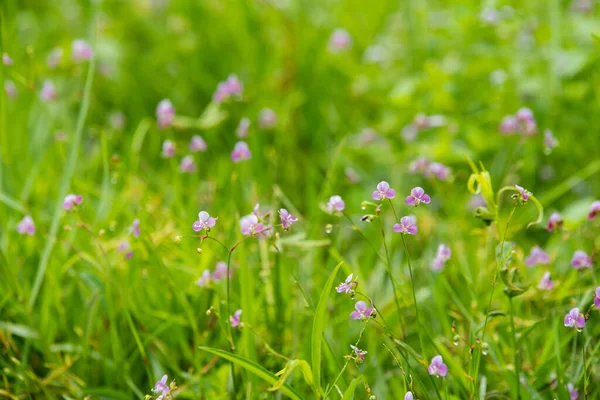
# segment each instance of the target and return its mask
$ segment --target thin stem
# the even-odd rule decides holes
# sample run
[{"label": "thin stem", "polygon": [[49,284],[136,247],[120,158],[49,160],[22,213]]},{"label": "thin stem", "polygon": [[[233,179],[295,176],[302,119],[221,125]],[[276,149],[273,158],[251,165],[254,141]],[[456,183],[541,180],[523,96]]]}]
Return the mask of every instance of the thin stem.
[{"label": "thin stem", "polygon": [[422,354],[424,359],[427,360],[427,357],[425,352],[425,348],[421,331],[421,326],[418,307],[417,303],[415,287],[413,271],[412,266],[403,233],[401,236],[403,245],[409,268],[410,275],[411,281],[411,286],[413,299],[415,310],[417,322],[417,328],[421,349]]},{"label": "thin stem", "polygon": [[405,327],[403,314],[402,314],[397,292],[397,286],[390,267],[391,263],[390,257],[386,241],[385,232],[383,223],[383,219],[380,219],[381,225],[381,233],[387,261],[386,268],[387,273],[392,284],[393,290],[394,300],[400,324],[401,324],[402,332],[404,339],[406,336]]},{"label": "thin stem", "polygon": [[514,315],[513,298],[509,296],[510,312],[510,320],[512,333],[511,338],[514,355],[515,372],[517,395],[517,399],[521,399],[520,390],[520,366],[519,353],[516,347],[516,332],[514,322]]}]

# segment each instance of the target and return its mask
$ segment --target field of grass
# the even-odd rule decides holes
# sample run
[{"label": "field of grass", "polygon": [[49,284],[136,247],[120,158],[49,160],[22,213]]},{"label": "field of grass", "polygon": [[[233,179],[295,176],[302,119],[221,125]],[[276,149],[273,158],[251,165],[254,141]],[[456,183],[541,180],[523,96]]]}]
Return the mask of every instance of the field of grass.
[{"label": "field of grass", "polygon": [[80,0],[0,1],[0,221],[0,398],[13,399],[542,399],[600,399],[600,289],[596,270],[600,263],[600,5],[594,0],[403,1],[229,0]]}]

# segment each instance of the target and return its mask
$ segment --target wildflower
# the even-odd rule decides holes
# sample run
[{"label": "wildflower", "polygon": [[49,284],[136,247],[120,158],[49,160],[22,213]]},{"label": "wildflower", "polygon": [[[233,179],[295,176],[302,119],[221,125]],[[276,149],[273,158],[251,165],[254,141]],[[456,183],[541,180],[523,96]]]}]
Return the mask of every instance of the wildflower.
[{"label": "wildflower", "polygon": [[196,165],[193,156],[189,155],[188,155],[183,158],[182,159],[180,163],[180,171],[183,173],[194,173],[196,170]]},{"label": "wildflower", "polygon": [[198,135],[194,135],[191,140],[189,147],[190,152],[196,152],[201,151],[203,152],[207,150],[207,145],[205,141],[202,137]]},{"label": "wildflower", "polygon": [[13,65],[13,61],[11,57],[6,53],[3,53],[2,56],[2,61],[5,66],[9,66]]},{"label": "wildflower", "polygon": [[554,286],[554,284],[552,280],[551,279],[550,272],[546,271],[548,272],[545,272],[540,281],[538,287],[541,290],[552,290]]},{"label": "wildflower", "polygon": [[433,271],[438,271],[442,270],[446,262],[451,256],[451,249],[445,245],[444,244],[440,244],[437,250],[437,254],[433,262],[432,267]]},{"label": "wildflower", "polygon": [[547,228],[548,231],[554,231],[554,230],[562,228],[563,224],[563,220],[561,216],[558,212],[554,212],[549,218]]},{"label": "wildflower", "polygon": [[245,235],[248,236],[256,234],[259,234],[265,230],[264,224],[260,222],[255,214],[251,214],[241,218],[240,221],[241,232]]},{"label": "wildflower", "polygon": [[118,248],[117,248],[119,252],[124,252],[125,254],[125,258],[128,259],[132,258],[133,256],[133,251],[130,250],[130,245],[128,241],[121,241],[118,246]]},{"label": "wildflower", "polygon": [[525,107],[518,110],[516,114],[516,118],[518,122],[519,126],[520,133],[524,135],[532,135],[537,134],[537,125],[532,110]]},{"label": "wildflower", "polygon": [[168,99],[162,99],[158,104],[156,110],[156,115],[159,128],[166,128],[172,125],[175,115],[175,109],[170,100]]},{"label": "wildflower", "polygon": [[374,311],[374,308],[368,307],[366,303],[363,301],[358,301],[355,305],[355,311],[353,311],[350,315],[350,317],[354,320],[366,319],[371,317]]},{"label": "wildflower", "polygon": [[241,309],[238,309],[233,315],[229,317],[229,321],[231,325],[231,327],[235,328],[239,326],[241,321],[241,317],[242,311]]},{"label": "wildflower", "polygon": [[4,83],[4,89],[6,94],[8,98],[15,98],[17,95],[17,88],[14,82],[10,80],[6,79]]},{"label": "wildflower", "polygon": [[600,308],[600,287],[597,287],[595,291],[594,302],[594,304],[596,308]]},{"label": "wildflower", "polygon": [[346,279],[345,281],[339,284],[336,288],[337,293],[350,293],[353,288],[358,284],[357,280],[354,279],[353,274],[350,274]]},{"label": "wildflower", "polygon": [[412,173],[418,173],[425,174],[428,169],[429,169],[430,163],[427,159],[421,157],[412,161],[410,165],[409,166],[409,171]]},{"label": "wildflower", "polygon": [[287,210],[283,208],[279,210],[279,213],[281,221],[283,228],[287,230],[290,226],[297,222],[297,217],[287,211]]},{"label": "wildflower", "polygon": [[544,265],[549,264],[550,260],[548,254],[542,249],[538,246],[534,246],[531,250],[529,255],[525,261],[527,266],[532,267],[539,264]]},{"label": "wildflower", "polygon": [[499,127],[500,133],[507,135],[513,134],[517,132],[518,128],[518,122],[517,118],[511,115],[507,115],[502,119]]},{"label": "wildflower", "polygon": [[405,234],[415,235],[418,231],[416,224],[416,218],[412,216],[405,216],[401,218],[400,223],[395,224],[393,227],[394,232]]},{"label": "wildflower", "polygon": [[380,200],[391,199],[395,198],[397,192],[393,189],[391,189],[389,183],[385,181],[382,181],[378,184],[377,185],[376,189],[372,194],[372,199],[375,200]]},{"label": "wildflower", "polygon": [[194,232],[199,232],[205,229],[208,231],[213,227],[215,226],[217,218],[211,217],[210,216],[208,212],[204,211],[200,211],[198,215],[198,221],[194,222],[193,227]]},{"label": "wildflower", "polygon": [[350,49],[352,45],[352,39],[348,31],[342,28],[338,28],[333,31],[331,36],[329,40],[328,46],[330,51],[335,53]]},{"label": "wildflower", "polygon": [[259,127],[262,129],[269,129],[273,127],[277,124],[278,118],[276,113],[272,109],[268,108],[263,108],[259,113]]},{"label": "wildflower", "polygon": [[133,220],[132,224],[129,229],[130,234],[137,238],[140,236],[140,220],[136,218],[136,219]]},{"label": "wildflower", "polygon": [[362,350],[357,347],[353,345],[350,345],[351,348],[356,356],[362,361],[364,361],[367,351]]},{"label": "wildflower", "polygon": [[585,319],[579,308],[576,307],[570,310],[567,314],[564,319],[564,325],[567,327],[575,327],[578,329],[582,329],[585,324]]},{"label": "wildflower", "polygon": [[163,400],[170,392],[170,388],[168,384],[167,383],[168,376],[167,375],[163,375],[163,377],[157,382],[152,390],[154,393],[159,394],[160,392],[160,396],[156,399],[159,400]]},{"label": "wildflower", "polygon": [[413,391],[409,391],[405,394],[404,399],[405,400],[414,400],[414,396],[412,392]]},{"label": "wildflower", "polygon": [[210,270],[206,269],[205,269],[202,274],[200,278],[196,281],[196,285],[198,285],[200,287],[205,287],[209,285],[211,281],[211,275]]},{"label": "wildflower", "polygon": [[176,151],[176,147],[174,143],[170,140],[166,139],[163,143],[162,148],[162,156],[166,158],[171,158],[175,156]]},{"label": "wildflower", "polygon": [[519,194],[517,195],[519,200],[523,203],[527,203],[527,202],[532,194],[532,193],[522,187],[518,185],[515,185],[516,189],[518,190]]},{"label": "wildflower", "polygon": [[63,52],[62,48],[58,47],[57,47],[52,50],[48,56],[46,63],[47,63],[48,68],[53,69],[57,67],[61,60],[63,53]]},{"label": "wildflower", "polygon": [[569,382],[567,386],[568,392],[569,390],[570,400],[577,400],[578,398],[578,392],[577,390],[572,383]]},{"label": "wildflower", "polygon": [[242,139],[247,137],[248,135],[248,130],[250,126],[251,123],[249,119],[244,117],[240,121],[237,127],[236,131],[236,135],[240,138]]},{"label": "wildflower", "polygon": [[251,158],[251,154],[250,150],[248,146],[245,142],[241,141],[236,143],[233,150],[231,154],[231,158],[234,163],[237,163],[241,161],[247,160]]},{"label": "wildflower", "polygon": [[342,198],[338,195],[333,195],[335,196],[331,196],[327,204],[328,212],[332,213],[336,211],[340,212],[344,210],[345,206],[345,203]]},{"label": "wildflower", "polygon": [[[227,269],[228,271],[227,263],[221,261],[216,264],[215,270],[212,275],[212,279],[216,282],[220,282],[219,281],[227,276]],[[229,274],[230,278],[233,277],[233,269],[230,269]]]},{"label": "wildflower", "polygon": [[80,204],[81,204],[83,199],[81,195],[68,194],[65,198],[63,202],[63,208],[66,210],[71,210],[71,209],[76,207]]},{"label": "wildflower", "polygon": [[17,226],[17,232],[23,235],[27,235],[32,236],[34,235],[36,230],[34,222],[31,216],[26,214]]},{"label": "wildflower", "polygon": [[593,202],[590,207],[590,211],[588,215],[589,219],[591,220],[595,218],[596,216],[600,214],[600,200]]},{"label": "wildflower", "polygon": [[407,205],[417,207],[421,202],[425,204],[429,204],[431,200],[429,195],[425,193],[423,188],[419,187],[416,187],[411,190],[411,195],[406,197],[405,201]]},{"label": "wildflower", "polygon": [[546,129],[544,133],[544,144],[546,153],[550,153],[553,148],[558,146],[559,144],[558,140],[555,138],[552,131],[548,129]]},{"label": "wildflower", "polygon": [[437,162],[433,162],[428,166],[427,170],[424,175],[427,176],[433,176],[437,178],[438,180],[445,181],[449,178],[450,174],[450,169],[446,166],[442,164]]},{"label": "wildflower", "polygon": [[72,58],[74,62],[87,61],[91,59],[93,55],[93,51],[87,42],[81,39],[77,39],[72,42]]},{"label": "wildflower", "polygon": [[447,374],[448,370],[446,365],[444,364],[443,359],[441,355],[436,355],[432,360],[428,368],[428,370],[429,374],[435,376],[440,377],[445,377]]},{"label": "wildflower", "polygon": [[591,268],[592,264],[592,262],[591,257],[588,256],[586,252],[581,250],[577,250],[574,254],[571,261],[571,265],[576,269],[585,268]]},{"label": "wildflower", "polygon": [[45,102],[49,102],[55,100],[57,96],[56,89],[52,81],[48,80],[44,80],[40,94],[41,99]]},{"label": "wildflower", "polygon": [[227,80],[219,83],[215,92],[213,96],[213,100],[217,103],[221,103],[228,100],[232,97],[241,97],[242,93],[242,85],[238,78],[236,74],[230,74]]}]

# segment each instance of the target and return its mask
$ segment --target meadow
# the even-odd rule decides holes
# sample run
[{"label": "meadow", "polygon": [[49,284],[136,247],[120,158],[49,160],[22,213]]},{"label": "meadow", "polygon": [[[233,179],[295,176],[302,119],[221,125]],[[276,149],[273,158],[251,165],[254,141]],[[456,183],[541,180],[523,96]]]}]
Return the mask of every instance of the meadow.
[{"label": "meadow", "polygon": [[600,243],[600,4],[592,0],[404,1],[310,0],[77,0],[35,1],[3,0],[0,9],[0,398],[13,399],[511,399],[600,399],[600,289],[598,275]]}]

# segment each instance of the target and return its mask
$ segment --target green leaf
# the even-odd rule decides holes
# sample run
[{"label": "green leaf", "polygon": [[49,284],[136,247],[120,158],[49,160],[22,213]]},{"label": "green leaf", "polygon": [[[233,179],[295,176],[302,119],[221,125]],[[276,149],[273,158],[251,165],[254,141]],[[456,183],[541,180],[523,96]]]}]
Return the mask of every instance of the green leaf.
[{"label": "green leaf", "polygon": [[361,376],[358,377],[352,380],[348,387],[344,393],[342,400],[352,400],[354,397],[354,393],[358,384],[364,381],[365,381],[365,377],[361,375]]},{"label": "green leaf", "polygon": [[276,375],[279,376],[279,379],[275,385],[268,389],[268,391],[272,391],[279,390],[284,383],[287,378],[293,374],[294,370],[298,367],[302,370],[304,377],[306,383],[314,390],[314,379],[312,371],[309,365],[305,360],[295,359],[288,362],[283,370],[279,371]]},{"label": "green leaf", "polygon": [[327,318],[326,312],[329,298],[337,273],[343,262],[339,262],[330,275],[321,294],[315,313],[313,325],[311,342],[312,360],[312,368],[315,384],[315,391],[318,397],[322,397],[321,378],[321,366],[323,334]]},{"label": "green leaf", "polygon": [[[266,382],[272,385],[277,384],[278,380],[277,376],[256,363],[229,352],[222,350],[208,347],[200,346],[199,349],[218,356],[231,362],[245,369],[249,372],[264,380]],[[280,391],[287,396],[292,399],[302,400],[302,398],[293,388],[286,384],[280,384]]]}]

